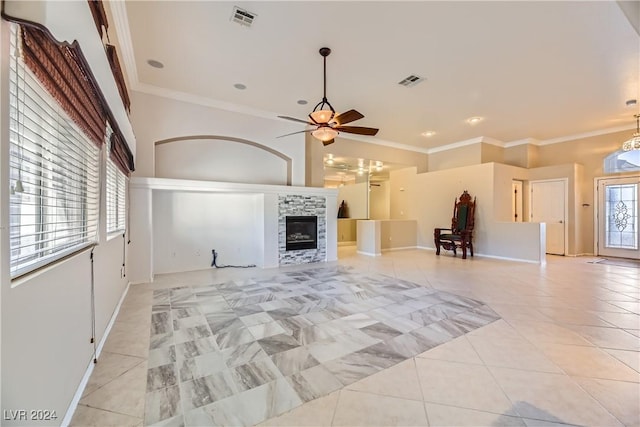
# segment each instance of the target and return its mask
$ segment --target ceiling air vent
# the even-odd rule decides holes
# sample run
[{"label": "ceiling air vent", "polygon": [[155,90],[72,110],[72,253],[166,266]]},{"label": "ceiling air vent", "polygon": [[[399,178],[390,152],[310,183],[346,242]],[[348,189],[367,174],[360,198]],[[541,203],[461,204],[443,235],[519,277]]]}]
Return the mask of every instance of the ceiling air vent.
[{"label": "ceiling air vent", "polygon": [[239,24],[247,27],[251,26],[253,22],[257,15],[253,13],[240,8],[235,6],[230,20]]},{"label": "ceiling air vent", "polygon": [[424,80],[425,79],[416,75],[411,75],[398,82],[398,84],[399,84],[406,87],[412,87],[416,85]]}]

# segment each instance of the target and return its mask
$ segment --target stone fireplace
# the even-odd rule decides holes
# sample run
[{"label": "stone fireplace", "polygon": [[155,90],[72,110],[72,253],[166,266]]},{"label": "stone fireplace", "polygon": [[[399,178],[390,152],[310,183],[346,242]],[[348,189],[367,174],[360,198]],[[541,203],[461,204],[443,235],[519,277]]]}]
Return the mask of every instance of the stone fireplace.
[{"label": "stone fireplace", "polygon": [[311,195],[295,195],[280,195],[278,199],[279,210],[279,265],[319,262],[326,260],[327,234],[327,220],[326,216],[327,206],[326,197]]}]

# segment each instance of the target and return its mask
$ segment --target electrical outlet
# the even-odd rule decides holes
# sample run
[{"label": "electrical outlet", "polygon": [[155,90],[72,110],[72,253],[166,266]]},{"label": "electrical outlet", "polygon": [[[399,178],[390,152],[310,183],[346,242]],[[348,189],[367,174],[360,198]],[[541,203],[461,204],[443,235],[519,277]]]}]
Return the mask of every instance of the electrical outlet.
[{"label": "electrical outlet", "polygon": [[198,248],[195,253],[196,256],[201,256],[201,252]]}]

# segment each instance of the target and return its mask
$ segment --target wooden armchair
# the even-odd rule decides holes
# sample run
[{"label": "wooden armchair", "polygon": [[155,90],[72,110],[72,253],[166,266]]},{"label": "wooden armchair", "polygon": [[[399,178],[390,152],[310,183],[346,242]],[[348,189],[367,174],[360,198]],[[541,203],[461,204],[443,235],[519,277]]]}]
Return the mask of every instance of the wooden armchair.
[{"label": "wooden armchair", "polygon": [[473,257],[473,237],[474,219],[476,200],[471,201],[471,197],[465,189],[459,200],[454,200],[454,208],[451,228],[434,228],[434,240],[436,248],[436,255],[439,255],[441,247],[447,250],[452,250],[455,257],[457,247],[462,248],[462,259],[466,259],[467,247]]}]

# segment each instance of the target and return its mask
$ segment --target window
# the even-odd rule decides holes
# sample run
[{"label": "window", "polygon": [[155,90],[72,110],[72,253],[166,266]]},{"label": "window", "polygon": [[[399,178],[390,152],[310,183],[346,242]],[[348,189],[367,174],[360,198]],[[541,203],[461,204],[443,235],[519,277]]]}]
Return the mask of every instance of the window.
[{"label": "window", "polygon": [[99,150],[67,115],[26,66],[17,53],[18,35],[17,26],[12,26],[10,61],[9,128],[9,169],[11,190],[10,201],[10,275],[16,277],[61,258],[97,241],[99,205]]},{"label": "window", "polygon": [[638,191],[638,184],[623,184],[619,185],[605,185],[605,219],[605,247],[610,248],[638,250],[638,235],[637,231],[638,215],[637,209],[638,203],[637,197]]},{"label": "window", "polygon": [[107,160],[106,177],[106,194],[107,216],[107,233],[112,233],[124,230],[126,226],[126,209],[125,202],[126,180],[125,176],[111,160]]},{"label": "window", "polygon": [[614,173],[623,172],[640,171],[640,151],[636,150],[628,151],[618,150],[605,158],[604,165],[604,173]]}]

